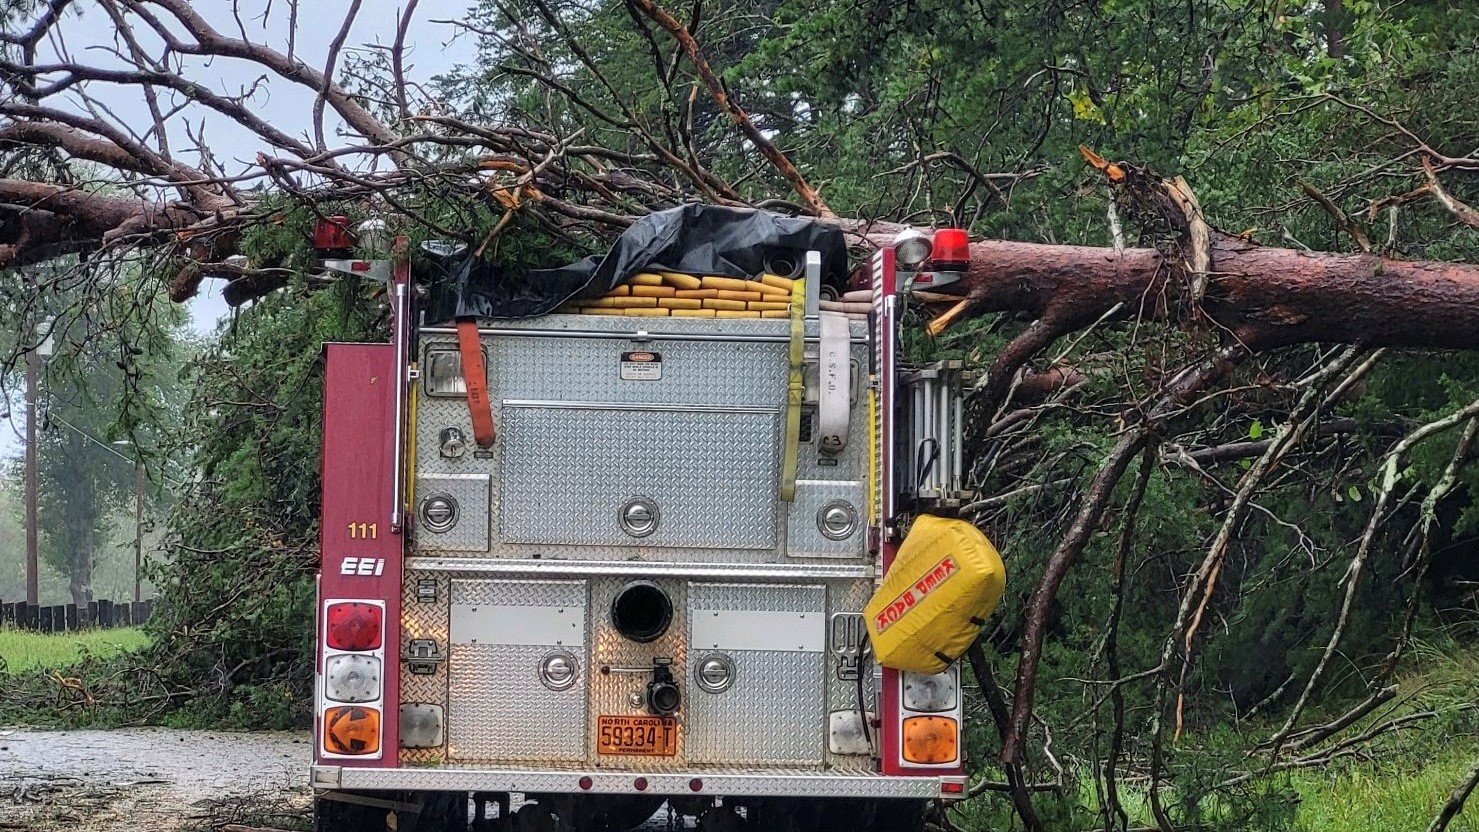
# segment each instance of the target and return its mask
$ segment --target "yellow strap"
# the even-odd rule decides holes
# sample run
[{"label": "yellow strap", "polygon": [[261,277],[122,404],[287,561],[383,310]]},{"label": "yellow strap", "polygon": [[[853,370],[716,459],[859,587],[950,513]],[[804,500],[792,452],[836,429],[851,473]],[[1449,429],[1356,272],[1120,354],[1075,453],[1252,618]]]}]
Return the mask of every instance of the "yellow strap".
[{"label": "yellow strap", "polygon": [[795,496],[800,444],[801,411],[804,398],[803,362],[804,358],[804,334],[805,280],[801,278],[793,282],[790,311],[789,380],[786,419],[786,432],[781,471],[780,498],[783,502],[792,502]]}]

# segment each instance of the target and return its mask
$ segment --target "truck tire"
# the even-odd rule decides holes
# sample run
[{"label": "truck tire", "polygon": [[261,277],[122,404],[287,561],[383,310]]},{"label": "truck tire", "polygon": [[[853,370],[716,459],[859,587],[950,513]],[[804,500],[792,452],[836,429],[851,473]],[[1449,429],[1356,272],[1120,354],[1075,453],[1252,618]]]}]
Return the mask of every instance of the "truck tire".
[{"label": "truck tire", "polygon": [[929,801],[898,799],[819,799],[773,798],[753,803],[755,828],[771,832],[923,832]]},{"label": "truck tire", "polygon": [[386,832],[393,829],[399,832],[465,832],[468,824],[468,796],[461,792],[426,792],[405,794],[392,792],[367,795],[380,798],[421,805],[421,812],[398,812],[393,826],[390,822],[389,810],[379,807],[362,805],[329,798],[315,798],[313,805],[313,832]]},{"label": "truck tire", "polygon": [[831,805],[824,810],[823,822],[818,828],[823,832],[923,832],[929,801],[901,799],[828,800]]},{"label": "truck tire", "polygon": [[315,832],[382,832],[386,829],[387,812],[383,809],[344,802],[326,798],[315,797],[313,801],[313,820],[312,827]]}]

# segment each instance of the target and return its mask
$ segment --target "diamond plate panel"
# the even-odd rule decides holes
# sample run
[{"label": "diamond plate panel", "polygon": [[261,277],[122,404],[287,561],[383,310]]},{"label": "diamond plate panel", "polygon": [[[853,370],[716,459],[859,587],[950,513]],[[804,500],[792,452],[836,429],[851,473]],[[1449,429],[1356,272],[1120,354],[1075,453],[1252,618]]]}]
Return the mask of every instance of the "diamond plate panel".
[{"label": "diamond plate panel", "polygon": [[[536,645],[527,646],[468,644],[455,644],[450,659],[451,689],[457,692],[448,705],[448,759],[456,762],[479,761],[580,761],[585,759],[585,686],[580,682],[567,691],[550,691],[538,681],[537,665],[553,648]],[[583,682],[588,670],[581,661],[580,674]]]},{"label": "diamond plate panel", "polygon": [[[448,705],[449,735],[456,755],[480,755],[458,759],[455,765],[521,762],[542,765],[564,763],[648,771],[681,771],[702,762],[704,772],[761,759],[772,765],[794,751],[766,749],[743,737],[738,750],[751,756],[731,759],[716,751],[705,757],[702,743],[714,747],[721,727],[747,718],[769,735],[793,723],[807,727],[791,733],[816,737],[810,757],[796,757],[788,765],[814,765],[815,755],[824,752],[826,711],[857,708],[857,683],[837,680],[834,653],[791,654],[798,667],[783,670],[786,654],[750,651],[768,658],[752,668],[746,651],[725,651],[738,666],[736,692],[741,681],[775,677],[741,716],[705,709],[716,696],[702,692],[693,683],[688,647],[689,609],[800,612],[826,619],[834,612],[859,612],[872,592],[873,580],[856,578],[810,583],[691,581],[678,578],[656,580],[674,601],[674,620],[665,636],[646,646],[627,641],[609,625],[609,609],[616,592],[635,577],[629,574],[589,577],[588,651],[572,648],[580,665],[581,681],[571,692],[582,691],[579,701],[528,699],[549,693],[535,677],[535,664],[550,648],[528,648],[528,655],[507,658],[507,672],[491,657],[479,657],[465,645],[452,646],[457,695],[448,699],[449,666],[443,663],[433,676],[414,675],[401,668],[403,701]],[[538,603],[566,607],[587,604],[581,581],[535,579],[539,564],[530,564],[527,573],[507,579],[455,578],[433,570],[408,571],[405,587],[402,653],[410,638],[433,638],[444,651],[451,645],[450,604],[507,604],[530,597],[530,585],[537,585]],[[679,756],[672,758],[618,757],[594,754],[595,714],[644,714],[628,697],[643,695],[654,657],[671,658],[685,698],[680,720]],[[533,759],[528,755],[561,753],[525,743],[530,713],[564,713],[566,726],[576,734],[562,755]],[[772,691],[806,687],[792,702],[815,702],[815,713],[805,716],[773,716]],[[448,754],[442,749],[402,749],[402,765],[448,765]],[[429,577],[438,583],[437,603],[417,601],[416,582]],[[861,757],[827,757],[829,771],[868,766]],[[877,682],[869,678],[863,687],[868,709],[876,709]],[[514,738],[503,745],[482,741],[478,732],[488,730]],[[515,680],[505,689],[491,686],[499,678]],[[697,735],[696,758],[688,749]],[[620,669],[642,669],[642,673],[622,673]],[[601,674],[602,666],[618,671]]]},{"label": "diamond plate panel", "polygon": [[[571,646],[578,665],[579,681],[566,691],[551,691],[538,680],[539,661],[556,649],[544,644],[473,644],[455,629],[450,632],[449,686],[456,693],[448,702],[447,758],[458,761],[580,761],[586,759],[586,683],[590,670],[580,647]],[[452,580],[450,595],[452,609],[549,608],[587,610],[586,581]]]},{"label": "diamond plate panel", "polygon": [[[734,662],[735,674],[733,686],[718,695],[705,692],[689,683],[686,746],[687,761],[692,764],[749,764],[754,765],[821,764],[826,748],[826,710],[824,706],[824,653],[722,651]],[[695,668],[711,651],[695,651],[690,664]]]},{"label": "diamond plate panel", "polygon": [[[711,694],[696,688],[689,673],[687,758],[690,763],[774,765],[822,763],[826,748],[825,672],[827,657],[823,652],[787,652],[764,650],[694,650],[689,666],[696,668],[705,656],[717,652],[728,656],[735,665],[734,685],[720,694]],[[771,611],[810,615],[819,631],[824,630],[828,595],[824,585],[698,583],[688,584],[689,631],[697,617],[717,611]]]},{"label": "diamond plate panel", "polygon": [[[445,574],[408,572],[403,585],[400,656],[405,656],[412,639],[433,639],[443,652],[449,645],[449,577]],[[402,702],[416,702],[446,706],[448,673],[445,662],[437,665],[434,674],[424,675],[410,673],[407,665],[397,659],[400,670],[400,687]],[[402,765],[427,765],[443,763],[445,757],[443,748],[424,748],[420,749],[401,749],[399,758]],[[420,580],[434,580],[437,590],[435,603],[420,601],[417,592]]]},{"label": "diamond plate panel", "polygon": [[[788,557],[803,558],[861,558],[866,554],[867,520],[866,491],[861,481],[830,481],[808,480],[798,481],[795,499],[788,508],[786,553]],[[853,507],[856,518],[855,528],[850,536],[842,540],[833,540],[822,534],[818,526],[818,512],[833,500],[844,500]]]},{"label": "diamond plate panel", "polygon": [[[871,579],[828,583],[828,620],[836,612],[861,612],[874,590],[874,583]],[[859,705],[859,687],[856,681],[845,681],[838,678],[837,671],[838,656],[829,649],[826,655],[826,711],[856,709]],[[877,713],[880,687],[876,664],[870,660],[865,665],[867,671],[864,676],[862,689],[863,709]],[[827,758],[828,767],[845,767],[858,765],[864,758],[846,755],[832,755],[829,750]]]},{"label": "diamond plate panel", "polygon": [[694,582],[688,585],[688,610],[749,611],[768,611],[823,614],[826,610],[826,587],[814,584],[802,585],[771,583],[740,583]]},{"label": "diamond plate panel", "polygon": [[[690,777],[702,776],[706,795],[882,798],[940,798],[942,783],[964,784],[965,778],[926,776],[896,777],[855,769],[821,772],[805,769],[748,770],[737,767],[716,770],[709,768],[656,773],[649,767],[636,768],[649,781],[648,794],[691,795]],[[529,770],[486,769],[397,769],[315,766],[311,774],[314,784],[332,783],[335,788],[381,790],[508,791],[523,793],[575,793],[632,794],[632,774],[620,772],[590,772],[582,768]],[[587,790],[580,787],[581,777],[591,777],[591,787]]]},{"label": "diamond plate panel", "polygon": [[[487,339],[490,346],[490,397],[495,401],[520,400],[575,400],[599,402],[728,406],[772,406],[785,401],[788,374],[787,345],[781,343],[678,341],[639,343],[624,340],[531,336],[504,336]],[[661,378],[656,380],[623,380],[619,373],[621,353],[634,350],[649,351],[661,355]]]},{"label": "diamond plate panel", "polygon": [[[418,516],[417,537],[420,547],[428,550],[484,552],[489,548],[489,498],[490,476],[480,473],[459,473],[417,477],[414,508]],[[427,500],[438,496],[446,496],[455,500],[458,508],[457,523],[445,532],[437,533],[419,521],[421,508]]]},{"label": "diamond plate panel", "polygon": [[587,601],[587,587],[584,581],[514,580],[478,580],[456,579],[451,582],[450,604],[457,605],[577,607],[585,608]]},{"label": "diamond plate panel", "polygon": [[[513,543],[608,546],[775,548],[776,534],[779,410],[718,412],[673,409],[609,410],[507,405],[503,408],[502,477],[498,527],[500,540]],[[638,539],[624,533],[617,522],[624,504],[641,495],[657,504],[661,522],[650,536]]]},{"label": "diamond plate panel", "polygon": [[[592,765],[600,767],[631,767],[643,770],[663,770],[683,767],[686,742],[687,707],[693,693],[687,679],[687,614],[686,583],[680,580],[662,579],[653,581],[670,597],[673,607],[673,619],[666,633],[652,642],[641,644],[627,640],[615,630],[610,621],[611,605],[617,594],[631,578],[602,578],[591,580],[591,611],[590,695],[588,737]],[[671,758],[595,754],[598,715],[640,715],[646,713],[645,704],[633,704],[632,696],[642,700],[655,658],[668,658],[673,660],[672,674],[679,680],[684,702],[675,716],[679,724],[677,755]],[[635,674],[624,670],[642,670]]]},{"label": "diamond plate panel", "polygon": [[[696,319],[647,319],[640,321],[601,317],[557,315],[523,322],[501,322],[497,330],[484,333],[485,344],[493,351],[501,341],[521,357],[502,370],[490,360],[490,380],[501,444],[504,431],[502,402],[515,399],[499,387],[506,379],[509,390],[553,401],[597,398],[591,393],[558,387],[575,383],[568,379],[549,381],[570,366],[590,366],[590,355],[602,356],[619,347],[662,352],[664,359],[694,368],[708,361],[706,378],[693,391],[699,405],[773,406],[779,412],[783,403],[787,322],[763,320],[707,321]],[[722,564],[753,564],[775,562],[786,557],[778,543],[785,540],[786,512],[777,510],[778,540],[757,548],[724,540],[698,547],[677,548],[654,538],[624,538],[615,544],[581,544],[573,551],[553,551],[549,543],[519,543],[494,539],[484,549],[447,549],[431,534],[417,529],[416,544],[424,556],[443,551],[517,559],[574,557],[589,560],[645,560]],[[440,456],[437,439],[442,428],[457,427],[470,436],[470,421],[464,400],[421,397],[416,428],[418,477],[425,478],[445,474],[482,474],[491,478],[490,513],[499,515],[503,490],[499,485],[501,446],[488,451],[472,449],[455,459]],[[800,479],[863,480],[867,454],[866,397],[860,395],[853,416],[853,434],[846,452],[838,459],[821,458],[810,445],[803,446],[798,473]],[[451,330],[423,330],[422,346],[456,347]],[[752,365],[772,367],[781,386],[771,390],[755,379],[768,377],[769,370],[752,370]],[[652,334],[654,340],[636,345],[621,336],[643,330]],[[551,352],[536,354],[525,347],[532,341],[547,343]],[[574,506],[578,513],[592,517],[606,512],[593,506]],[[866,345],[854,344],[854,358],[866,364]],[[778,424],[771,451],[778,464],[780,435]],[[544,500],[551,490],[545,484],[533,493],[535,500]],[[855,322],[853,338],[865,338],[866,328]],[[788,560],[800,563],[821,558],[791,556]],[[745,374],[746,384],[734,384],[735,372]],[[613,363],[610,379],[621,381]],[[814,322],[809,324],[808,337],[816,336]],[[667,465],[670,455],[664,453],[658,464]],[[654,384],[650,382],[621,382],[625,385]],[[426,492],[418,481],[418,497]],[[667,381],[679,378],[665,371]],[[773,496],[775,483],[765,486]],[[727,423],[720,435],[729,435]]]}]

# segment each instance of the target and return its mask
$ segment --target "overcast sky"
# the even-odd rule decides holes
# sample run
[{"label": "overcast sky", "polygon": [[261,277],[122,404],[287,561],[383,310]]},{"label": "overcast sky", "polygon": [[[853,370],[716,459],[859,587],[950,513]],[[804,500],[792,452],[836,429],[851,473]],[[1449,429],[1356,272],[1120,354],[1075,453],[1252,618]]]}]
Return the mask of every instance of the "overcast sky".
[{"label": "overcast sky", "polygon": [[[187,61],[185,75],[221,93],[234,95],[258,85],[249,103],[257,115],[285,132],[312,140],[311,116],[315,95],[305,87],[268,77],[262,81],[263,69],[247,62],[219,58]],[[459,30],[438,20],[466,18],[469,0],[421,0],[407,37],[407,76],[421,82],[474,59],[476,45],[470,37],[454,37]],[[260,150],[274,155],[279,152],[214,112],[199,113],[186,110],[171,126],[171,146],[185,163],[198,164],[198,156],[177,150],[194,145],[186,135],[186,121],[198,131],[204,118],[204,132],[212,153],[228,172],[246,168]],[[197,0],[193,7],[223,34],[241,36],[231,8],[237,7],[248,38],[286,52],[289,32],[289,4],[282,0]],[[107,67],[110,58],[104,50],[115,47],[115,32],[109,17],[92,3],[82,0],[71,5],[68,18],[61,28],[66,40],[54,41],[38,57],[38,63],[48,63],[65,50],[74,60]],[[294,53],[311,66],[324,67],[329,45],[341,25],[351,0],[300,0]],[[404,4],[390,0],[369,0],[363,2],[340,59],[341,67],[345,54],[374,44],[393,44],[398,17]],[[151,123],[147,108],[136,87],[93,88],[91,94],[104,100],[118,117],[136,127]],[[219,282],[209,280],[189,306],[193,329],[209,333],[229,311],[221,297]],[[24,425],[23,408],[17,408],[9,423],[0,422],[0,459],[20,454]],[[343,124],[330,117],[324,128],[331,147]],[[148,51],[160,43],[145,31],[138,32]]]}]

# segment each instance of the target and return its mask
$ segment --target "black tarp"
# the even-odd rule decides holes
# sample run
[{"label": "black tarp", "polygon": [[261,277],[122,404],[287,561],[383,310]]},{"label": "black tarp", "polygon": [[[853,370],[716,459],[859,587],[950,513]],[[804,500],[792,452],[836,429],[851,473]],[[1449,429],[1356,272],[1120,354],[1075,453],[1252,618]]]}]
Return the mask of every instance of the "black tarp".
[{"label": "black tarp", "polygon": [[600,297],[638,272],[658,270],[748,279],[765,271],[798,274],[808,249],[821,252],[824,282],[840,289],[847,281],[846,243],[841,230],[814,220],[782,217],[765,211],[704,205],[690,205],[646,215],[621,234],[609,252],[557,268],[510,272],[493,262],[473,257],[465,246],[455,253],[421,252],[416,265],[419,279],[430,285],[426,323],[439,324],[458,318],[525,318],[548,314],[571,299]]}]

